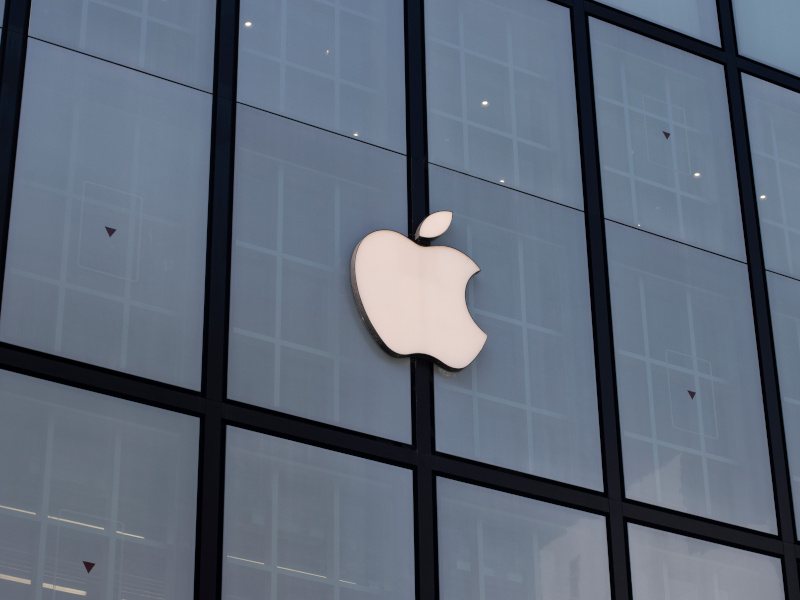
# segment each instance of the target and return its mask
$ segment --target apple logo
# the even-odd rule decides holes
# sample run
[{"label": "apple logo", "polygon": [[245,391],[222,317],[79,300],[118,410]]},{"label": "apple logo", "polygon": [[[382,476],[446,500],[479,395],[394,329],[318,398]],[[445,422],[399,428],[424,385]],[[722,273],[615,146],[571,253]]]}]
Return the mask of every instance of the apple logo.
[{"label": "apple logo", "polygon": [[449,370],[463,369],[474,360],[484,346],[487,336],[473,320],[466,303],[465,293],[468,280],[481,270],[471,258],[454,248],[443,246],[422,246],[417,241],[436,238],[448,230],[452,220],[452,212],[440,211],[429,215],[418,228],[413,241],[398,232],[387,230],[375,231],[364,237],[354,249],[351,260],[351,282],[354,296],[362,317],[376,340],[393,356],[406,356],[420,354],[428,355]]}]

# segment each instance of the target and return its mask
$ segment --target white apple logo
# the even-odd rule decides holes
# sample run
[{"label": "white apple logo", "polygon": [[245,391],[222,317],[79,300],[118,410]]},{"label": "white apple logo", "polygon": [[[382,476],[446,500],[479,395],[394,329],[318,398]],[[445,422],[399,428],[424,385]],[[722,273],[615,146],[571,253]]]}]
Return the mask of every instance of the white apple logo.
[{"label": "white apple logo", "polygon": [[[469,365],[482,349],[487,336],[474,322],[467,307],[465,294],[468,280],[481,270],[474,261],[458,250],[444,246],[421,246],[400,233],[388,230],[379,230],[365,236],[354,250],[351,260],[351,282],[355,298],[363,319],[375,337],[387,351],[396,356],[428,355],[450,370],[459,370]],[[418,228],[414,240],[437,238],[447,230],[452,220],[452,212],[441,211],[429,215]]]}]

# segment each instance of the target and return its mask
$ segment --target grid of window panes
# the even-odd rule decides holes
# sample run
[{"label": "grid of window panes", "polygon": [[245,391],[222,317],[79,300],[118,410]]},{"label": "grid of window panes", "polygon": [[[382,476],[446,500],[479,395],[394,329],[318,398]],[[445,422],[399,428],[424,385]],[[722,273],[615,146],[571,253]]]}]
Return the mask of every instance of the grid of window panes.
[{"label": "grid of window panes", "polygon": [[[18,103],[0,86],[0,106],[18,106],[18,134],[9,144],[8,232],[0,309],[0,597],[12,599],[103,598],[122,600],[184,599],[433,600],[512,598],[800,600],[797,563],[800,504],[800,89],[797,38],[800,10],[788,0],[247,0],[74,0],[0,0],[5,67],[15,43],[22,48]],[[421,209],[455,213],[450,230],[431,243],[460,249],[482,267],[465,292],[470,312],[489,339],[472,365],[455,373],[422,359],[389,357],[369,334],[353,300],[349,261],[360,239],[379,228],[410,234]],[[222,213],[230,214],[229,247],[214,245],[214,181],[228,158],[231,175]],[[220,282],[229,285],[226,320],[208,308]],[[208,388],[214,360],[224,369],[222,399]],[[597,276],[608,284],[608,315],[598,305]],[[216,497],[202,483],[216,465],[221,482]],[[218,114],[228,102],[236,122],[220,129]],[[613,519],[618,506],[639,508],[638,518]],[[613,412],[620,439],[609,440],[606,411]],[[203,546],[211,522],[221,537],[213,547]],[[231,44],[231,63],[221,66],[219,44]],[[771,320],[771,331],[757,329],[759,311]],[[210,347],[212,329],[228,342]],[[420,438],[420,423],[430,426],[430,440]],[[608,477],[620,466],[619,490]],[[778,466],[785,451],[790,479]]]}]

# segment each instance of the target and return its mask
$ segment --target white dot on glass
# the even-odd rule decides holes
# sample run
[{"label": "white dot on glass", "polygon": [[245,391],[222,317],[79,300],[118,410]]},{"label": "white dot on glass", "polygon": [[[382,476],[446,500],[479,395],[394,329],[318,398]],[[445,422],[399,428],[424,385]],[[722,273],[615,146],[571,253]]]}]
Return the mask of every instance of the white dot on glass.
[{"label": "white dot on glass", "polygon": [[765,200],[767,199],[767,195],[765,194],[761,194],[759,197],[760,200]]},{"label": "white dot on glass", "polygon": [[325,55],[330,55],[330,49],[325,49]]},{"label": "white dot on glass", "polygon": [[352,133],[353,137],[359,137],[359,133],[360,132],[356,131]]},{"label": "white dot on glass", "polygon": [[486,107],[490,106],[489,105],[489,101],[485,99],[481,101],[481,106]]},{"label": "white dot on glass", "polygon": [[252,27],[253,23],[250,21],[245,21],[244,24],[245,27],[248,28]]},{"label": "white dot on glass", "polygon": [[695,171],[693,174],[693,177],[696,178],[700,178],[702,175],[699,171]]},{"label": "white dot on glass", "polygon": [[505,179],[500,179],[499,182],[500,183],[504,184],[505,183]]}]

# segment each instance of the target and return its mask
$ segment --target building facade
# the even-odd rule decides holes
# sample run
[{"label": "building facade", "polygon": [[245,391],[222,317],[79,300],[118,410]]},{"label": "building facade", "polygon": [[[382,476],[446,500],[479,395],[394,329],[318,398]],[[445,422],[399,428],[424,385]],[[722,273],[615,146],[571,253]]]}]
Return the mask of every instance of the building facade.
[{"label": "building facade", "polygon": [[[789,0],[5,0],[0,61],[0,599],[84,598],[111,600],[513,600],[800,600],[800,40],[800,3]],[[412,233],[429,212],[452,210],[454,223],[439,241],[469,255],[482,269],[467,287],[467,305],[489,339],[473,365],[455,373],[424,356],[396,358],[382,351],[360,319],[350,285],[350,256],[360,239],[379,228]]]}]

